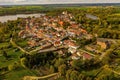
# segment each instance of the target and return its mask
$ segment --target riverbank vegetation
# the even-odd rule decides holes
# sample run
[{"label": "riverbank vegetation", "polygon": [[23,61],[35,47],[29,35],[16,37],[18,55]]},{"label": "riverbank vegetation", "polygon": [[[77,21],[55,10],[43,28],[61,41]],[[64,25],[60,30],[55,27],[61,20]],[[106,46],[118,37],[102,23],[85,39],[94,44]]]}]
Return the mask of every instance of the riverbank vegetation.
[{"label": "riverbank vegetation", "polygon": [[45,13],[49,11],[51,11],[51,7],[35,6],[7,6],[9,7],[5,6],[7,7],[0,7],[0,16],[7,15],[11,15],[20,14],[24,14],[37,13]]}]

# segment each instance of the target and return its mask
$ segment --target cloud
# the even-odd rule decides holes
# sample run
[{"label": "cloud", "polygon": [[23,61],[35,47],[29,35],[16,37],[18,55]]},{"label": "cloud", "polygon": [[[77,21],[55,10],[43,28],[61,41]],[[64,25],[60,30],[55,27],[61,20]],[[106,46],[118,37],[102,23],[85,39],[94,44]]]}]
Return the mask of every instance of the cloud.
[{"label": "cloud", "polygon": [[50,4],[55,3],[53,4],[58,3],[120,3],[120,0],[0,0],[0,4]]},{"label": "cloud", "polygon": [[15,2],[24,2],[28,0],[26,0],[12,0]]},{"label": "cloud", "polygon": [[2,3],[6,2],[4,3],[8,2],[6,3],[11,2],[21,2],[30,1],[28,0],[0,0],[0,2],[4,2]]}]

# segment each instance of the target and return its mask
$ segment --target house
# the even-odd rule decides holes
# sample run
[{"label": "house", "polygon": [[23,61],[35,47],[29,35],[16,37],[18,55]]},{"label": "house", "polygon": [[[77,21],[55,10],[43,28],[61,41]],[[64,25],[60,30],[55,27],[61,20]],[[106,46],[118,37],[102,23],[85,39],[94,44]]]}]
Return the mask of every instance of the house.
[{"label": "house", "polygon": [[80,59],[80,55],[79,57],[75,52],[74,55],[73,53],[71,57],[73,60],[77,60]]},{"label": "house", "polygon": [[67,46],[75,49],[77,49],[79,47],[74,41],[68,40],[64,40],[64,44],[69,45]]},{"label": "house", "polygon": [[27,24],[26,26],[26,31],[29,32],[32,30],[30,28]]},{"label": "house", "polygon": [[24,29],[23,31],[22,29],[18,34],[18,36],[22,37],[25,33]]},{"label": "house", "polygon": [[82,56],[80,52],[77,51],[76,53],[78,56]]},{"label": "house", "polygon": [[90,60],[92,57],[92,56],[86,53],[83,53],[82,56],[83,56],[83,60],[87,60],[86,59]]},{"label": "house", "polygon": [[77,29],[79,28],[77,24],[71,24],[70,28]]},{"label": "house", "polygon": [[84,37],[89,40],[93,38],[94,37],[90,34],[85,34]]},{"label": "house", "polygon": [[30,40],[29,42],[28,40],[28,45],[32,47],[36,46],[37,44],[34,40]]},{"label": "house", "polygon": [[60,26],[63,26],[64,22],[62,21],[60,21],[58,22]]},{"label": "house", "polygon": [[53,46],[51,43],[47,42],[45,42],[45,44],[41,46],[41,49],[44,49],[49,48]]},{"label": "house", "polygon": [[54,44],[55,47],[59,46],[63,43],[60,41],[55,41]]},{"label": "house", "polygon": [[68,31],[68,35],[71,36],[75,37],[73,36],[75,36],[74,32]]},{"label": "house", "polygon": [[92,45],[90,46],[85,46],[86,49],[93,52],[95,51],[95,46],[92,47]]},{"label": "house", "polygon": [[68,12],[67,11],[63,11],[62,13],[63,15],[67,15]]},{"label": "house", "polygon": [[70,40],[64,40],[64,44],[68,46],[69,48],[68,47],[68,52],[73,53],[75,53],[79,47],[80,46],[76,45],[76,43]]},{"label": "house", "polygon": [[98,38],[100,39],[97,39],[97,45],[100,45],[102,49],[108,49],[110,46],[110,42],[108,40],[102,39]]},{"label": "house", "polygon": [[58,54],[63,55],[65,55],[63,51],[64,50],[59,50],[58,52],[57,50]]},{"label": "house", "polygon": [[69,47],[68,50],[68,52],[73,53],[75,53],[77,50],[75,48]]},{"label": "house", "polygon": [[67,29],[68,35],[75,37],[76,36],[80,36],[81,34],[81,33],[80,29]]},{"label": "house", "polygon": [[82,33],[87,34],[87,31],[83,29],[80,29]]}]

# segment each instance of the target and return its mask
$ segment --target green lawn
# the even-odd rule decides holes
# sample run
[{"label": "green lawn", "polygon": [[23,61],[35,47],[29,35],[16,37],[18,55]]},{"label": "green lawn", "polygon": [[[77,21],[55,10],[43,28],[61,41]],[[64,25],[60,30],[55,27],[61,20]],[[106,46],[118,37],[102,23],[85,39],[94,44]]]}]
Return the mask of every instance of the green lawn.
[{"label": "green lawn", "polygon": [[83,71],[82,73],[88,76],[94,76],[102,69],[95,69],[93,70],[87,71]]},{"label": "green lawn", "polygon": [[17,80],[15,79],[20,80],[25,76],[29,76],[27,75],[31,76],[35,76],[36,74],[34,73],[38,73],[32,70],[22,68],[18,68],[20,69],[14,70],[4,75],[4,79],[7,80]]},{"label": "green lawn", "polygon": [[108,16],[120,16],[120,13],[116,13],[114,14]]},{"label": "green lawn", "polygon": [[0,43],[0,48],[8,46],[9,43],[5,42],[6,43]]},{"label": "green lawn", "polygon": [[[7,61],[4,56],[0,56],[0,67],[2,67],[7,66],[12,63],[19,60],[19,56],[20,56],[22,52],[21,51],[15,52],[14,53],[14,49],[5,49],[5,50],[7,53],[9,57]],[[1,55],[2,55],[2,54],[1,53]]]},{"label": "green lawn", "polygon": [[[5,67],[7,67],[12,64],[19,61],[21,59],[19,58],[22,53],[20,50],[16,51],[15,52],[16,48],[12,47],[13,46],[9,47],[8,48],[9,44],[10,43],[6,42],[4,43],[0,43],[0,68]],[[36,72],[32,70],[26,69],[20,66],[18,68],[7,73],[1,76],[0,75],[0,80],[4,80],[2,79],[9,80],[17,80],[15,79],[20,80],[25,76],[29,76],[27,75],[31,76],[35,76],[37,72]],[[1,48],[5,48],[4,49],[7,53],[7,54],[9,57],[7,61],[1,52],[3,49]],[[26,46],[27,42],[25,40],[21,42],[19,42],[17,43],[21,46]],[[0,72],[1,74],[1,70]]]},{"label": "green lawn", "polygon": [[16,42],[15,40],[15,43],[21,47],[23,47],[27,46],[27,40],[22,40],[24,41]]},{"label": "green lawn", "polygon": [[[25,76],[30,75],[31,76],[35,76],[36,74],[34,73],[38,73],[32,70],[27,69],[20,67],[15,70],[11,71],[7,73],[3,76],[0,76],[0,80],[2,79],[9,80],[17,80],[15,79],[20,80]],[[13,64],[14,62],[18,62],[19,60],[19,56],[20,56],[22,52],[19,50],[15,52],[15,48],[11,48],[13,47],[7,49],[3,49],[7,52],[8,56],[10,56],[10,59],[9,57],[7,61],[4,56],[3,57],[1,53],[0,60],[0,67],[7,67],[9,65]],[[6,46],[8,44],[6,43],[2,43],[2,45]],[[2,46],[0,45],[0,47],[4,47]]]},{"label": "green lawn", "polygon": [[5,51],[6,51],[8,56],[9,56],[8,60],[6,60],[4,56],[1,56],[4,54],[1,54],[2,49],[0,51],[0,67],[4,67],[7,66],[12,63],[19,60],[19,56],[20,56],[22,52],[20,51],[15,52],[15,48],[11,47],[10,48],[6,48],[7,45],[8,47],[9,43],[0,43],[0,47],[1,49],[3,47]]}]

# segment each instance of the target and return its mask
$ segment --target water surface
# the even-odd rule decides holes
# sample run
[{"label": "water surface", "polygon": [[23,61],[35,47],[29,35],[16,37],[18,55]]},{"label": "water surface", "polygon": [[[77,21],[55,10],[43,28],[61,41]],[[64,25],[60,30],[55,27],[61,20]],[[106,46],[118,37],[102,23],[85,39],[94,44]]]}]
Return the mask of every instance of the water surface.
[{"label": "water surface", "polygon": [[11,15],[0,16],[0,22],[3,22],[1,23],[6,22],[9,20],[17,20],[17,18],[21,18],[34,17],[32,16],[36,17],[40,17],[41,15],[45,15],[43,14],[40,13],[36,14],[23,14]]}]

